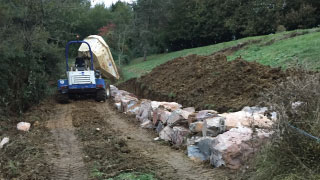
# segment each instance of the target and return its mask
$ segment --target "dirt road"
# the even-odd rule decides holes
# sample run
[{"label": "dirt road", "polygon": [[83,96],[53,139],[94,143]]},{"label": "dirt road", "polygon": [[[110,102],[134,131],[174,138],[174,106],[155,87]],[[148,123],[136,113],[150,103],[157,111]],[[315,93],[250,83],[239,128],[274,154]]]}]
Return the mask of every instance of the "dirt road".
[{"label": "dirt road", "polygon": [[71,113],[73,108],[76,108],[72,104],[66,105],[61,105],[57,104],[55,108],[55,112],[51,116],[47,124],[48,129],[51,131],[54,141],[54,143],[48,145],[47,152],[49,156],[48,161],[53,164],[52,171],[52,179],[57,179],[83,180],[88,179],[86,169],[84,163],[82,159],[84,157],[82,152],[81,147],[74,133],[75,129],[72,124],[72,120]]},{"label": "dirt road", "polygon": [[207,165],[197,164],[188,159],[184,151],[171,148],[168,144],[154,141],[155,135],[151,130],[142,129],[135,123],[135,119],[116,112],[116,111],[108,102],[104,103],[98,103],[92,100],[82,100],[63,105],[59,104],[55,105],[53,113],[47,123],[47,126],[50,130],[54,140],[51,144],[47,145],[48,160],[52,165],[51,169],[52,179],[102,179],[109,178],[124,172],[138,172],[154,174],[157,179],[234,179],[227,170],[219,169],[213,169]]}]

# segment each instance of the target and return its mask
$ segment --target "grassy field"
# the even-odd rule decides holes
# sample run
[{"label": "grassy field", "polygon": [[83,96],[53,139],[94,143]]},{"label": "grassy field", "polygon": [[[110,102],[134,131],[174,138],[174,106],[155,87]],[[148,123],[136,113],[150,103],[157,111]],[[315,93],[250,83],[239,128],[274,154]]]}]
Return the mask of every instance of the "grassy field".
[{"label": "grassy field", "polygon": [[[122,67],[122,71],[123,81],[127,80],[134,77],[138,77],[151,71],[155,67],[175,58],[185,56],[192,54],[205,55],[209,55],[226,48],[232,47],[245,42],[258,40],[260,42],[250,44],[244,48],[239,50],[228,56],[228,60],[232,60],[240,56],[249,61],[256,61],[266,65],[270,65],[275,67],[279,66],[285,68],[290,67],[288,66],[302,65],[307,68],[315,70],[320,69],[320,28],[315,28],[313,29],[291,31],[268,35],[252,37],[242,39],[208,46],[178,51],[169,53],[152,55],[147,57],[147,61],[143,61],[143,59],[139,58],[132,60],[130,64]],[[299,34],[293,38],[294,34]]]}]

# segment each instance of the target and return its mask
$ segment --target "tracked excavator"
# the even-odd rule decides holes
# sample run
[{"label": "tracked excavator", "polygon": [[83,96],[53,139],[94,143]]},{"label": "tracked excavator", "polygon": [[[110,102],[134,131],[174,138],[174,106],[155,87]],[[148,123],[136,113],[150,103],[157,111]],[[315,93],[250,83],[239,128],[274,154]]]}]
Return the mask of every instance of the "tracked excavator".
[{"label": "tracked excavator", "polygon": [[[107,78],[111,80],[117,80],[120,78],[114,61],[109,47],[102,37],[97,35],[92,35],[82,40],[71,41],[67,43],[65,51],[66,63],[66,71],[67,79],[62,79],[58,80],[58,95],[57,100],[61,103],[65,103],[69,102],[69,98],[74,96],[81,95],[93,95],[97,101],[104,101],[110,97],[110,85],[102,78]],[[75,61],[74,66],[69,64],[69,48],[71,44],[81,44],[78,50],[78,55]]]}]

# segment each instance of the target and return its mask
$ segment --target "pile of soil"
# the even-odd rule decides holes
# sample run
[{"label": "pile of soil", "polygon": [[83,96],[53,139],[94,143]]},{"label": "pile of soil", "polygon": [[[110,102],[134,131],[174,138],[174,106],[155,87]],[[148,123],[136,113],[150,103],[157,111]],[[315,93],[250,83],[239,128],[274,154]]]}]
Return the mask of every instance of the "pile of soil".
[{"label": "pile of soil", "polygon": [[192,55],[175,59],[157,67],[147,74],[138,79],[132,79],[124,83],[120,84],[120,88],[128,91],[134,93],[141,98],[146,98],[159,101],[174,101],[180,103],[185,107],[190,106],[196,107],[198,110],[203,109],[214,109],[220,112],[233,111],[239,110],[245,106],[253,106],[259,104],[258,99],[264,91],[270,88],[280,82],[285,80],[289,73],[284,72],[279,68],[273,68],[259,64],[255,62],[248,62],[240,58],[233,61],[227,61],[226,55],[220,54],[209,56],[204,56]]}]

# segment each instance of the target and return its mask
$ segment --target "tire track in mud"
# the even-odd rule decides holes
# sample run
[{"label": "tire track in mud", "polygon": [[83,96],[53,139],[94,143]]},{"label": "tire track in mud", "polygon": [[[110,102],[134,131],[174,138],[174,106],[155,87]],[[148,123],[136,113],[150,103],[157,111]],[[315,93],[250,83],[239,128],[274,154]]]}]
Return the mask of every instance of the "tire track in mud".
[{"label": "tire track in mud", "polygon": [[123,138],[130,137],[127,141],[128,147],[130,150],[142,155],[147,159],[155,163],[156,167],[156,173],[159,179],[180,179],[195,180],[202,179],[200,180],[229,179],[235,179],[232,174],[224,169],[213,169],[205,166],[201,164],[197,164],[191,161],[185,154],[180,151],[173,150],[173,149],[166,145],[162,145],[157,142],[153,141],[153,137],[152,133],[148,130],[140,128],[132,122],[133,118],[126,117],[117,113],[113,107],[107,103],[102,104],[97,104],[96,109],[107,122],[110,123],[111,127],[123,137]]},{"label": "tire track in mud", "polygon": [[53,174],[52,173],[51,179],[66,180],[84,180],[88,179],[87,170],[83,161],[83,154],[81,150],[80,145],[74,133],[75,129],[73,126],[71,113],[74,106],[71,104],[67,104],[63,105],[58,103],[55,107],[55,113],[51,115],[50,119],[47,124],[48,129],[52,132],[53,144],[50,144],[47,149],[48,157],[48,161],[52,163],[52,167],[50,168]]}]

